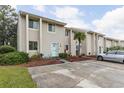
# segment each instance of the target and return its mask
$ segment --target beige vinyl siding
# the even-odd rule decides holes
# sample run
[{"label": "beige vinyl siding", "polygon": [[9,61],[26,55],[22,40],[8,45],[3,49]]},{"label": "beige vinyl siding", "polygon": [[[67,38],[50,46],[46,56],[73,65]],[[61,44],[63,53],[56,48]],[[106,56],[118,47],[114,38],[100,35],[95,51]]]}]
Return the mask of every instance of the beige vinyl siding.
[{"label": "beige vinyl siding", "polygon": [[43,52],[44,56],[49,56],[47,57],[51,56],[51,44],[54,43],[59,43],[59,53],[63,53],[64,51],[64,45],[65,39],[63,38],[65,35],[65,31],[64,33],[65,29],[65,28],[61,26],[57,25],[55,25],[55,32],[48,32],[48,23],[47,22],[43,22],[42,27],[43,35],[43,39],[42,37],[43,41]]},{"label": "beige vinyl siding", "polygon": [[81,44],[81,54],[85,54],[86,56],[86,51],[87,53],[86,48],[86,38]]},{"label": "beige vinyl siding", "polygon": [[124,41],[120,41],[120,46],[123,47],[124,47]]},{"label": "beige vinyl siding", "polygon": [[92,43],[92,34],[87,34],[87,55],[89,55],[89,52],[91,56],[92,54],[92,46],[93,48]]},{"label": "beige vinyl siding", "polygon": [[[28,28],[28,42],[31,41],[37,41],[38,47],[37,45],[38,49],[36,50],[29,50],[28,53],[29,51],[29,56],[31,56],[35,54],[39,54],[40,52],[40,47],[42,47],[42,52],[45,57],[51,57],[51,44],[54,43],[58,43],[59,45],[59,53],[63,53],[64,52],[64,48],[66,43],[65,42],[65,30],[64,26],[62,26],[55,24],[55,32],[49,32],[48,29],[48,22],[46,22],[42,21],[40,25],[43,25],[41,26],[42,28],[42,46],[39,45],[40,37],[40,31],[41,30],[37,29]],[[22,15],[19,15],[18,31],[18,50],[20,51],[27,52],[26,50],[26,46],[28,46],[30,45],[26,45],[26,16]],[[31,16],[28,17],[31,18]],[[39,19],[40,21],[40,18]],[[54,22],[53,23],[54,25]]]},{"label": "beige vinyl siding", "polygon": [[[68,46],[68,51],[66,51],[66,53],[70,53],[70,32],[68,36],[64,36],[63,39],[65,40],[64,45],[69,45]],[[65,46],[64,47],[65,50]]]},{"label": "beige vinyl siding", "polygon": [[112,47],[112,41],[110,40],[106,40],[106,47],[108,48]]},{"label": "beige vinyl siding", "polygon": [[76,54],[76,42],[78,41],[74,40],[74,32],[71,32],[71,55],[75,56]]},{"label": "beige vinyl siding", "polygon": [[101,53],[103,53],[104,49],[104,37],[100,36],[99,36],[98,40],[98,44],[97,42],[98,46],[97,53],[99,54],[100,49],[99,51],[100,46],[101,48]]},{"label": "beige vinyl siding", "polygon": [[117,41],[113,41],[113,46],[118,46],[119,44],[119,42]]},{"label": "beige vinyl siding", "polygon": [[29,41],[39,41],[39,30],[35,29],[37,30],[34,29],[30,29],[29,27]]},{"label": "beige vinyl siding", "polygon": [[40,39],[39,34],[39,29],[33,29],[29,28],[29,41],[36,41],[38,46],[37,45],[38,49],[36,50],[29,50],[30,55],[34,55],[39,53],[39,37]]}]

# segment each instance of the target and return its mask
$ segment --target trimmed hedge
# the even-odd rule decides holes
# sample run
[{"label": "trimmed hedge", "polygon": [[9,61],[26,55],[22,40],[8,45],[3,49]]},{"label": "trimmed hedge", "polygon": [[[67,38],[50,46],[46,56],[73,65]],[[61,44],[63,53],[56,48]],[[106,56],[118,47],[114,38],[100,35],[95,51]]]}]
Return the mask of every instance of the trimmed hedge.
[{"label": "trimmed hedge", "polygon": [[30,58],[30,60],[38,60],[42,57],[39,55],[32,55]]},{"label": "trimmed hedge", "polygon": [[0,54],[2,54],[12,52],[13,52],[17,50],[13,47],[6,45],[2,45],[4,46],[0,46]]},{"label": "trimmed hedge", "polygon": [[28,54],[23,52],[10,52],[12,53],[0,54],[0,65],[11,65],[20,64],[28,62]]},{"label": "trimmed hedge", "polygon": [[113,46],[115,47],[106,48],[107,51],[118,50],[124,50],[124,47],[117,46]]},{"label": "trimmed hedge", "polygon": [[68,57],[68,54],[66,53],[59,53],[59,57],[64,59]]}]

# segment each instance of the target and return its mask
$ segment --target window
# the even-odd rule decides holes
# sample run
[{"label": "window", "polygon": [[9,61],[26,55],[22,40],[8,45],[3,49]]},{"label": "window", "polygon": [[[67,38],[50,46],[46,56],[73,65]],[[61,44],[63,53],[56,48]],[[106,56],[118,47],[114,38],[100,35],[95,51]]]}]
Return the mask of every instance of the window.
[{"label": "window", "polygon": [[39,29],[39,22],[35,20],[29,19],[29,28],[38,29]]},{"label": "window", "polygon": [[118,55],[124,55],[124,52],[117,52]]},{"label": "window", "polygon": [[69,36],[69,31],[65,31],[65,36]]},{"label": "window", "polygon": [[114,51],[110,51],[106,54],[116,54],[118,52]]},{"label": "window", "polygon": [[55,25],[53,24],[48,24],[48,31],[51,32],[55,32]]},{"label": "window", "polygon": [[37,50],[37,42],[35,41],[29,41],[29,50]]},{"label": "window", "polygon": [[67,45],[65,45],[65,50],[68,50],[69,48],[69,46]]}]

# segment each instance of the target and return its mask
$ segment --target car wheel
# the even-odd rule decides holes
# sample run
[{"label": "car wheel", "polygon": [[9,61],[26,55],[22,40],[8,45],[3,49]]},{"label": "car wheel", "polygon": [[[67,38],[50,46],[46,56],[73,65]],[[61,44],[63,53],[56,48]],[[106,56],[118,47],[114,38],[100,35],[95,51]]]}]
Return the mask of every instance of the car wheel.
[{"label": "car wheel", "polygon": [[98,56],[97,59],[98,61],[102,61],[103,59],[103,57],[102,56]]}]

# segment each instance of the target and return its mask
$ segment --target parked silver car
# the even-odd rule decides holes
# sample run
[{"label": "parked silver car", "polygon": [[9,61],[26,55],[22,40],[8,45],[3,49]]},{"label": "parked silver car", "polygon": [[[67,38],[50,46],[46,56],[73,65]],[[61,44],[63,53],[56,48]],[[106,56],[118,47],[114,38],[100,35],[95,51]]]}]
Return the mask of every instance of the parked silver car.
[{"label": "parked silver car", "polygon": [[111,61],[120,62],[124,63],[124,51],[116,50],[118,51],[110,51],[106,53],[97,55],[97,60],[102,61],[102,60],[106,60]]}]

